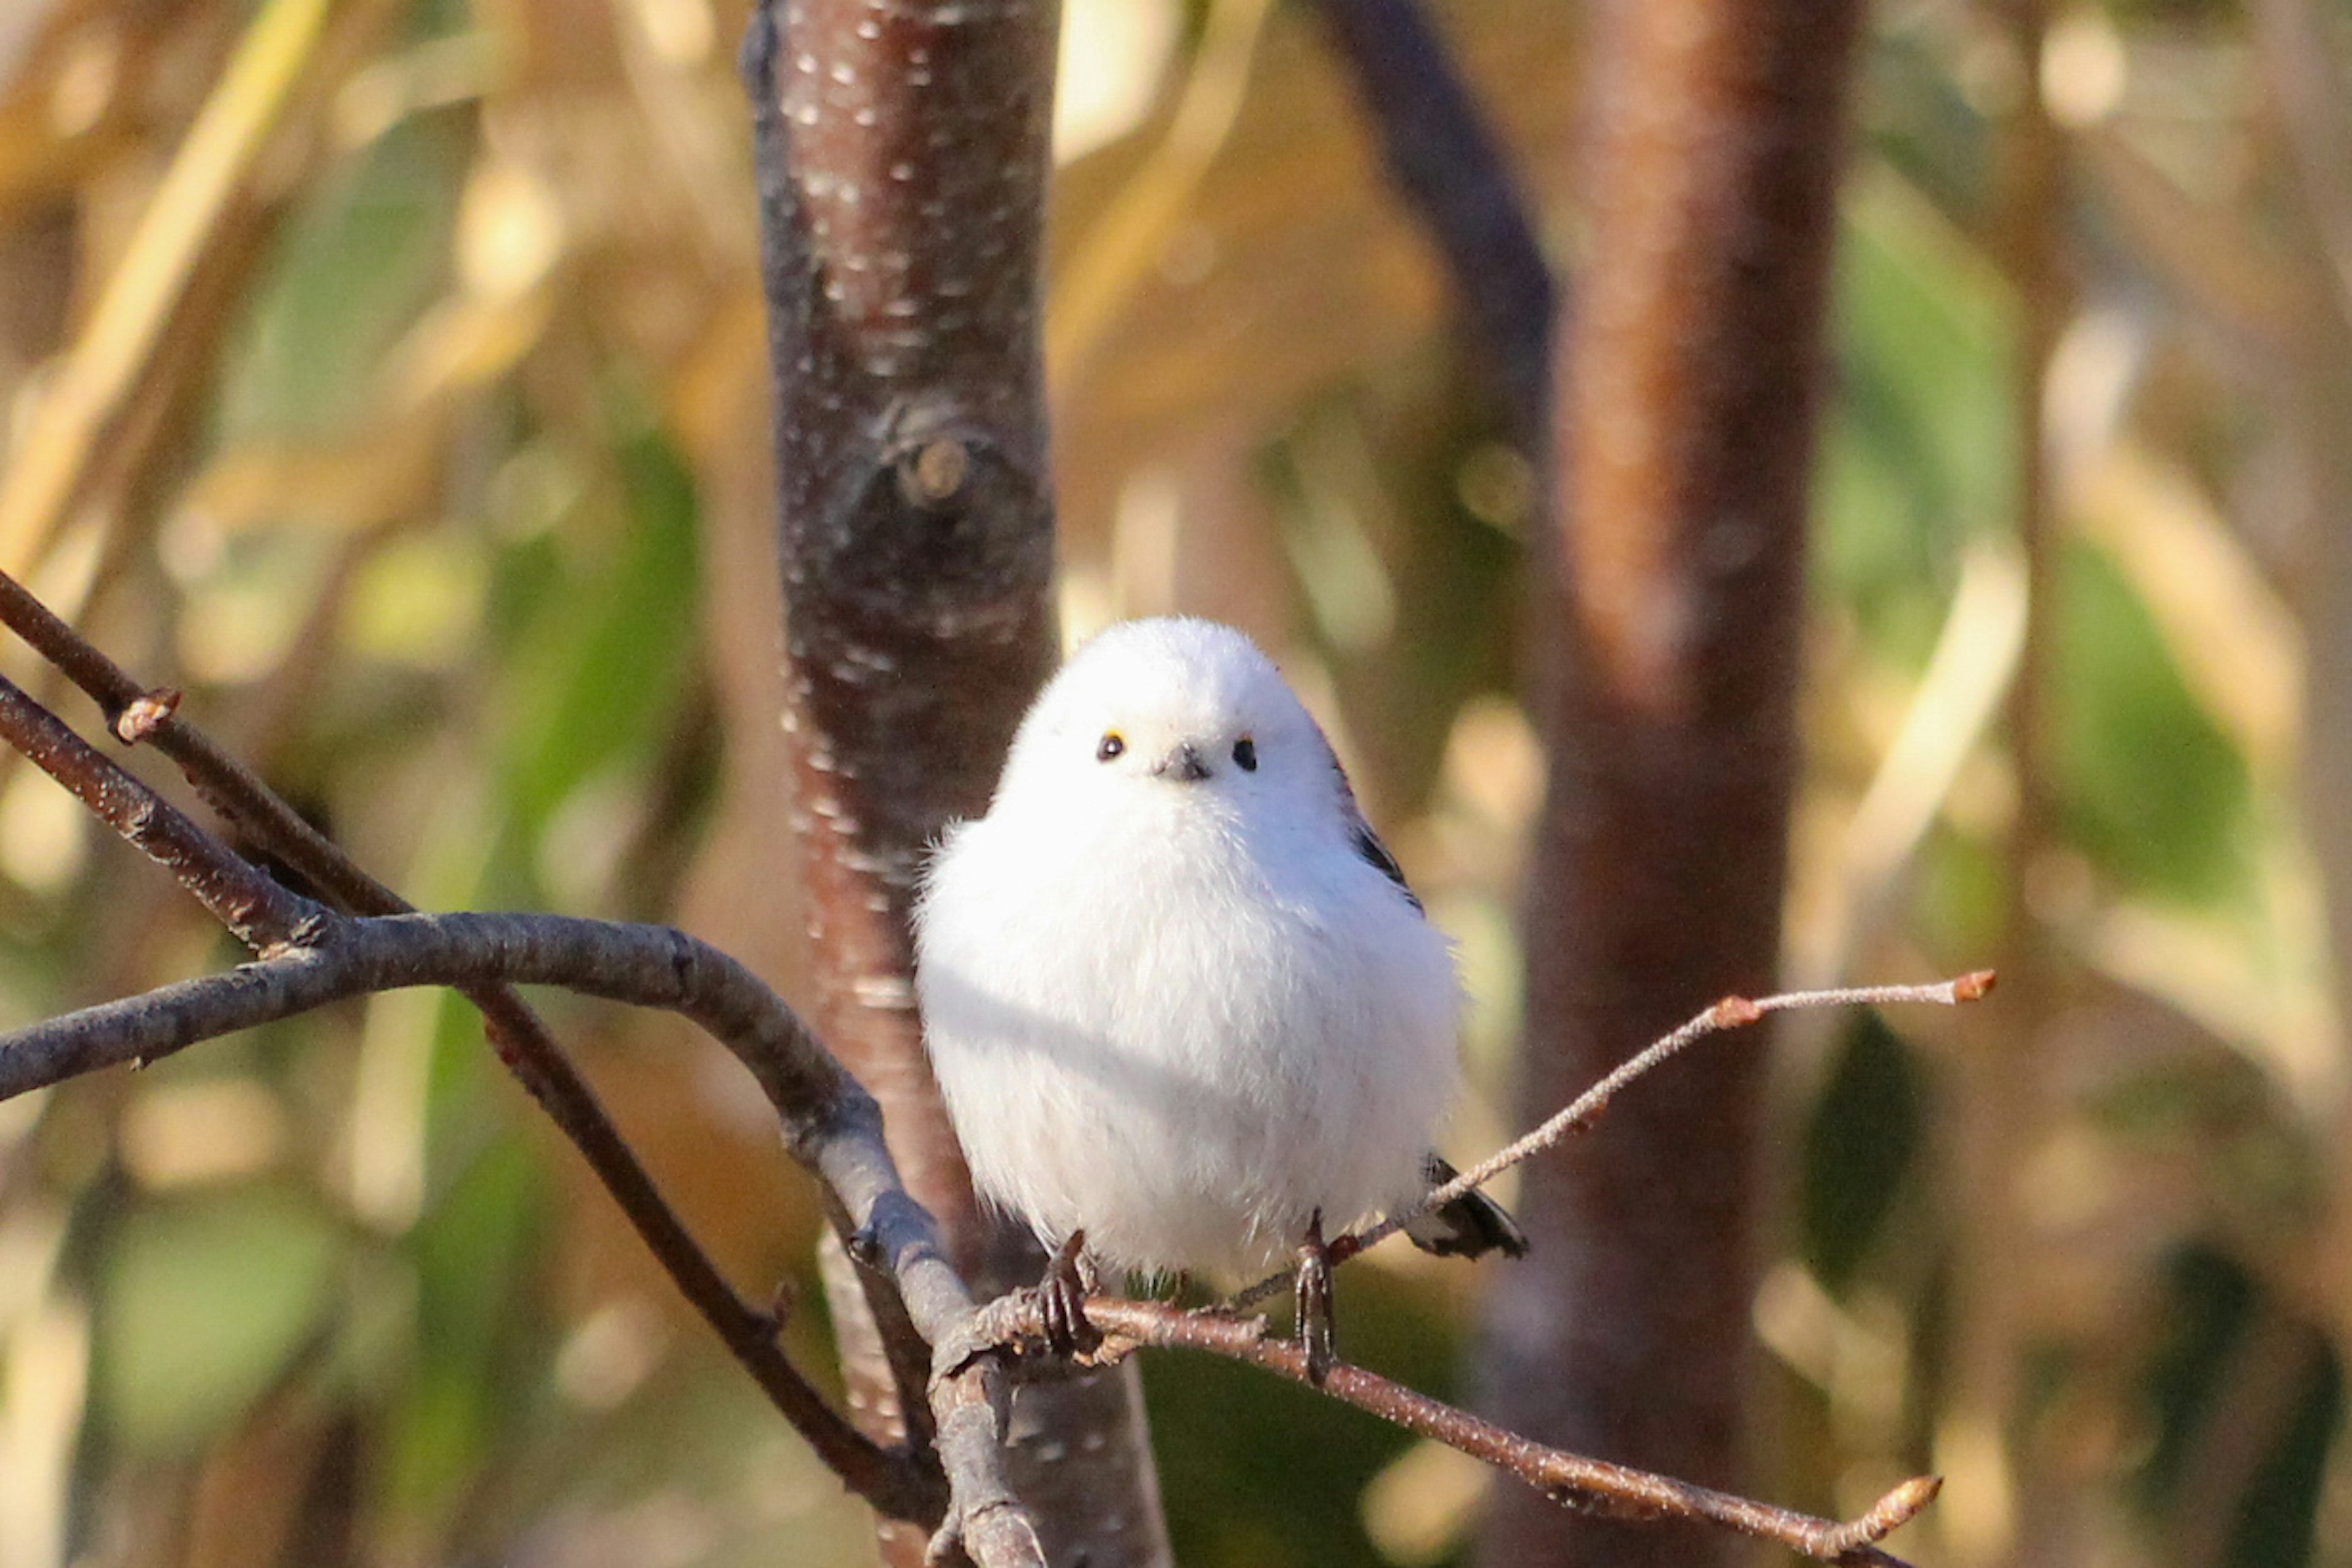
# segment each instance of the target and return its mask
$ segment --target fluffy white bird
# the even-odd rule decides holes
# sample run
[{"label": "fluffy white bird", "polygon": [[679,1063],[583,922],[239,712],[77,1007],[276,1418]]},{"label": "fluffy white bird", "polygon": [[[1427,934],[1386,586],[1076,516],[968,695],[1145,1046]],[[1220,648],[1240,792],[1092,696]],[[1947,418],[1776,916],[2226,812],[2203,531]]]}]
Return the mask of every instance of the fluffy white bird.
[{"label": "fluffy white bird", "polygon": [[[981,1194],[1027,1222],[1051,1251],[1082,1233],[1086,1261],[1113,1271],[1253,1276],[1337,1228],[1410,1202],[1452,1173],[1429,1150],[1433,1131],[1456,1088],[1460,987],[1451,952],[1360,813],[1329,742],[1269,660],[1239,631],[1201,619],[1151,619],[1117,625],[1087,643],[1043,691],[1019,728],[988,815],[950,830],[931,864],[917,912],[917,983],[933,1068]],[[1415,1242],[1439,1252],[1524,1251],[1525,1240],[1502,1209],[1475,1194],[1410,1227]]]}]

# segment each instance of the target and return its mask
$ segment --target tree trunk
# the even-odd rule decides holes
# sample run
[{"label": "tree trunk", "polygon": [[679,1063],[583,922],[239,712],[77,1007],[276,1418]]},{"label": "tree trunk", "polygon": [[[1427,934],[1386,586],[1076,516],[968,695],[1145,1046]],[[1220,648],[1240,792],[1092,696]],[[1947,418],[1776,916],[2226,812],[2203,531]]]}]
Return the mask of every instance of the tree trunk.
[{"label": "tree trunk", "polygon": [[[796,741],[792,810],[812,912],[816,1021],[836,1054],[883,1103],[892,1149],[910,1190],[940,1221],[960,1268],[983,1296],[1034,1278],[1042,1262],[1028,1237],[982,1214],[928,1069],[911,986],[910,909],[924,855],[948,822],[983,812],[1014,726],[1055,660],[1053,515],[1038,341],[1039,269],[1057,11],[1050,0],[970,0],[959,6],[878,8],[858,0],[793,0],[755,16],[745,61],[754,95],[776,414],[780,542],[786,626],[784,725]],[[1013,1476],[1056,1563],[1156,1563],[1167,1556],[1136,1377],[1127,1369],[1024,1388],[1016,1415]],[[855,1405],[876,1429],[899,1430],[898,1399],[855,1290],[836,1289]],[[885,1530],[889,1561],[919,1563],[920,1531]]]},{"label": "tree trunk", "polygon": [[[1618,0],[1599,30],[1586,177],[1591,245],[1559,351],[1559,569],[1536,622],[1549,637],[1539,702],[1553,771],[1529,881],[1523,1121],[1547,1114],[1637,1047],[1725,993],[1769,990],[1777,969],[1787,814],[1794,779],[1806,500],[1849,65],[1862,15],[1856,0]],[[1759,1193],[1763,1042],[1747,1039],[1680,1062],[1618,1100],[1594,1132],[1530,1167],[1523,1199],[1535,1254],[1499,1277],[1488,1324],[1487,1404],[1504,1424],[1544,1440],[1725,1488],[1740,1480]],[[1495,1564],[1725,1563],[1747,1547],[1684,1531],[1573,1521],[1539,1498],[1503,1488],[1483,1542],[1483,1561]]]}]

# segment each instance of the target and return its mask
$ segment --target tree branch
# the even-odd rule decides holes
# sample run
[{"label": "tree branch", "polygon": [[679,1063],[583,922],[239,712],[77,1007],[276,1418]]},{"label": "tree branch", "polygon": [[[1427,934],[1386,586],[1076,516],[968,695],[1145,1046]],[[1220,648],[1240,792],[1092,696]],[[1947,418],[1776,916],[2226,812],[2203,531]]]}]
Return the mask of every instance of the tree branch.
[{"label": "tree branch", "polygon": [[[936,1482],[911,1476],[916,1462],[860,1437],[866,1452],[817,1440],[793,1414],[823,1404],[776,1345],[773,1317],[746,1301],[713,1263],[656,1187],[585,1079],[571,1063],[541,1020],[508,987],[460,988],[484,1017],[487,1037],[502,1064],[576,1148],[662,1268],[757,1384],[861,1496],[911,1486],[936,1490]],[[13,578],[0,573],[0,619],[98,704],[110,731],[127,744],[149,743],[171,759],[213,807],[309,879],[346,912],[366,915],[408,914],[414,908],[352,860],[193,721],[178,713],[179,692],[143,686]],[[152,795],[140,809],[169,823],[168,836],[240,889],[240,897],[273,907],[266,941],[247,941],[257,950],[290,935],[316,909],[218,845],[200,827]],[[32,755],[23,736],[39,735],[60,760],[85,744],[53,716],[9,687],[9,742]],[[95,782],[115,766],[94,752],[71,766]],[[909,1451],[919,1450],[929,1435],[919,1421],[910,1431]],[[846,1458],[866,1479],[862,1485],[835,1461]],[[887,1462],[902,1474],[887,1482],[878,1468]],[[926,1505],[910,1494],[908,1505],[919,1513]],[[100,810],[127,837],[142,841]]]},{"label": "tree branch", "polygon": [[1849,1005],[1955,1005],[1981,999],[1995,984],[1996,973],[1989,969],[1937,983],[1843,988],[1780,994],[1758,999],[1727,995],[1621,1065],[1538,1129],[1425,1194],[1419,1203],[1341,1240],[1351,1255],[1381,1241],[1418,1216],[1444,1205],[1596,1122],[1617,1093],[1704,1037],[1752,1024],[1775,1012]]},{"label": "tree branch", "polygon": [[[534,1095],[613,1189],[655,1255],[785,1418],[845,1483],[882,1510],[900,1517],[936,1520],[945,1506],[939,1478],[917,1447],[898,1452],[877,1444],[839,1415],[792,1366],[774,1342],[775,1321],[742,1302],[664,1202],[586,1086],[512,992],[488,985],[475,987],[536,1031],[541,1050],[561,1068]],[[121,835],[169,871],[247,945],[267,955],[308,950],[346,922],[275,882],[86,742],[14,684],[0,678],[0,736],[48,773]],[[34,1036],[0,1066],[0,1099],[128,1059],[145,1060],[241,1025],[207,1027],[200,1012],[188,1037],[125,1058],[108,1054],[107,1037],[68,1028]],[[142,698],[124,708],[135,718]]]},{"label": "tree branch", "polygon": [[287,889],[236,853],[89,743],[14,683],[0,677],[0,737],[68,790],[92,812],[173,877],[242,942],[259,952],[285,943],[327,917],[327,910]]},{"label": "tree branch", "polygon": [[[1107,1337],[1096,1359],[1118,1360],[1140,1346],[1196,1350],[1255,1365],[1495,1466],[1573,1511],[1636,1521],[1673,1519],[1705,1523],[1777,1543],[1812,1558],[1839,1563],[1903,1568],[1874,1544],[1925,1509],[1940,1489],[1937,1478],[1915,1478],[1897,1486],[1864,1514],[1845,1522],[1825,1520],[1643,1471],[1549,1447],[1347,1363],[1336,1363],[1319,1384],[1308,1377],[1305,1351],[1294,1341],[1268,1335],[1264,1319],[1115,1299],[1088,1299],[1087,1320]],[[1050,1355],[1036,1291],[1024,1290],[992,1301],[976,1315],[969,1346],[1003,1348],[1026,1357]]]},{"label": "tree branch", "polygon": [[[1936,983],[1843,988],[1779,994],[1758,999],[1727,995],[1617,1067],[1541,1125],[1424,1195],[1416,1203],[1333,1240],[1327,1248],[1332,1264],[1341,1263],[1392,1236],[1421,1215],[1441,1207],[1594,1124],[1618,1093],[1702,1037],[1755,1023],[1770,1013],[1810,1008],[1911,1004],[1955,1005],[1981,999],[1995,986],[1996,973],[1988,969]],[[1289,1287],[1293,1275],[1286,1271],[1260,1280],[1228,1299],[1230,1308],[1246,1307]]]},{"label": "tree branch", "polygon": [[[779,1118],[786,1149],[833,1194],[852,1254],[889,1275],[916,1328],[932,1343],[965,1339],[975,1312],[970,1293],[947,1260],[931,1218],[905,1191],[883,1139],[880,1109],[767,985],[731,957],[674,929],[545,915],[459,913],[321,920],[274,957],[48,1020],[0,1037],[0,1100],[110,1066],[154,1060],[197,1042],[376,992],[418,985],[542,984],[685,1016],[719,1041],[751,1072]],[[867,1459],[867,1443],[820,1401],[793,1417],[830,1465],[879,1509],[940,1527],[986,1568],[1044,1564],[1033,1530],[1003,1475],[1004,1373],[996,1362],[980,1358],[936,1380],[930,1395],[947,1495]]]},{"label": "tree branch", "polygon": [[1491,365],[1513,440],[1532,455],[1543,447],[1548,426],[1555,284],[1507,157],[1435,29],[1416,0],[1315,0],[1333,47],[1354,78],[1360,111],[1375,129],[1387,171],[1440,251],[1476,343]]}]

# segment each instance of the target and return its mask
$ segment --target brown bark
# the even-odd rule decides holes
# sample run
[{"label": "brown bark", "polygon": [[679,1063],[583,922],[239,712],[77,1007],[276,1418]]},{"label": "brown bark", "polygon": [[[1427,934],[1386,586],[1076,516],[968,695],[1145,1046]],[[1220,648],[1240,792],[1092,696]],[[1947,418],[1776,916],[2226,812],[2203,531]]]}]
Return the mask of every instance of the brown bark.
[{"label": "brown bark", "polygon": [[[1528,1030],[1521,1115],[1532,1121],[1711,996],[1768,988],[1777,964],[1787,814],[1793,781],[1807,488],[1849,67],[1862,10],[1851,0],[1620,2],[1601,26],[1587,159],[1591,248],[1559,351],[1560,574],[1537,623],[1550,632],[1542,701],[1552,782],[1529,877]],[[1498,1278],[1485,1370],[1494,1415],[1529,1436],[1717,1487],[1736,1486],[1741,1468],[1764,1058],[1753,1049],[1678,1065],[1622,1100],[1592,1136],[1529,1166],[1524,1201],[1535,1254]],[[1538,1499],[1502,1496],[1488,1524],[1483,1561],[1496,1564],[1727,1561],[1729,1549],[1679,1532],[1565,1520]]]},{"label": "brown bark", "polygon": [[[924,853],[950,821],[982,812],[1013,727],[1055,661],[1053,518],[1038,340],[1039,267],[1057,9],[1049,0],[968,0],[960,5],[871,5],[861,0],[794,0],[756,16],[745,54],[760,128],[759,161],[776,416],[781,558],[786,614],[786,727],[797,742],[792,812],[809,896],[819,1030],[884,1107],[891,1148],[910,1191],[939,1218],[961,1269],[983,1296],[1034,1276],[1034,1244],[982,1214],[928,1071],[911,987],[910,909]],[[1132,1372],[1066,1378],[1023,1392],[1013,1480],[1037,1512],[1052,1560],[1108,1564],[1164,1561],[1164,1537]],[[879,1429],[896,1429],[899,1400],[880,1358],[846,1326],[854,1402]],[[892,1562],[919,1563],[923,1541],[903,1529],[884,1533]]]}]

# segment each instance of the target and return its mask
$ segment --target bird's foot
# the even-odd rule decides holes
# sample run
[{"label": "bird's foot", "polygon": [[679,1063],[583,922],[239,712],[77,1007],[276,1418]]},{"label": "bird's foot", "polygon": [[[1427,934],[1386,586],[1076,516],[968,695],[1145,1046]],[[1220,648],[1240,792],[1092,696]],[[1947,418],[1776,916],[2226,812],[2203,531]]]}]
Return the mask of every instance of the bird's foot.
[{"label": "bird's foot", "polygon": [[1295,1304],[1296,1327],[1306,1356],[1307,1377],[1312,1385],[1321,1387],[1336,1359],[1331,1248],[1323,1237],[1321,1210],[1318,1208],[1310,1218],[1306,1237],[1298,1251]]},{"label": "bird's foot", "polygon": [[1102,1336],[1087,1316],[1084,1304],[1092,1289],[1084,1258],[1085,1232],[1075,1231],[1055,1253],[1036,1288],[1047,1346],[1057,1356],[1066,1359],[1091,1352],[1101,1345]]}]

